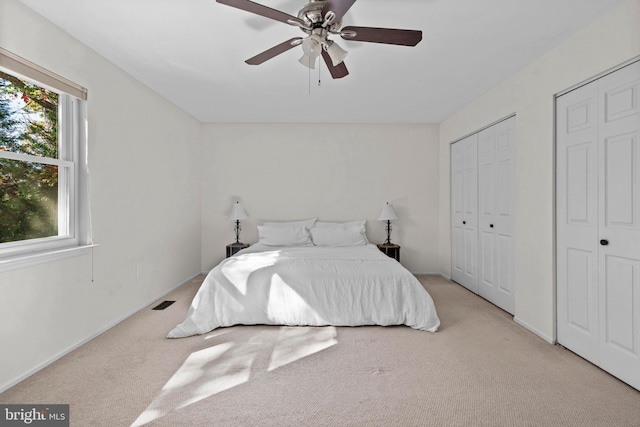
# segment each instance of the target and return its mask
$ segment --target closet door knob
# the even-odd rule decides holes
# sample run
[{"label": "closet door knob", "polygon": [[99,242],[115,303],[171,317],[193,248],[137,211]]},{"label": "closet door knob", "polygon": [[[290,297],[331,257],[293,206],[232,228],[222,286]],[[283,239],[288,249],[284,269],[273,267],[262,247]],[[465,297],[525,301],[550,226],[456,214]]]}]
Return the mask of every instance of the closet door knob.
[{"label": "closet door knob", "polygon": [[466,223],[466,221],[463,221],[463,225],[467,224]]},{"label": "closet door knob", "polygon": [[609,244],[608,240],[602,239],[601,241],[600,239],[600,244],[604,246],[608,245]]},{"label": "closet door knob", "polygon": [[490,228],[493,228],[495,226],[492,224],[490,224]]}]

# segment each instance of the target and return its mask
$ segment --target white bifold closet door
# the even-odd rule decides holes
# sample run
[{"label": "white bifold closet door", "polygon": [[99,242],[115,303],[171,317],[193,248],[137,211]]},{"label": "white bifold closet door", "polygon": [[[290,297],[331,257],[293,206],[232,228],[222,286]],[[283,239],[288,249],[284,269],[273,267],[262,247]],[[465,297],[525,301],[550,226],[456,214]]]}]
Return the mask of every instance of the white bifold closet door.
[{"label": "white bifold closet door", "polygon": [[452,279],[475,293],[478,293],[478,247],[477,224],[478,187],[477,180],[477,133],[451,145],[452,174],[451,178],[452,196]]},{"label": "white bifold closet door", "polygon": [[557,174],[557,322],[558,342],[640,390],[640,62],[636,62],[557,98]]},{"label": "white bifold closet door", "polygon": [[514,169],[515,117],[511,117],[451,145],[452,164],[452,279],[513,315],[514,309],[514,185],[515,174]]}]

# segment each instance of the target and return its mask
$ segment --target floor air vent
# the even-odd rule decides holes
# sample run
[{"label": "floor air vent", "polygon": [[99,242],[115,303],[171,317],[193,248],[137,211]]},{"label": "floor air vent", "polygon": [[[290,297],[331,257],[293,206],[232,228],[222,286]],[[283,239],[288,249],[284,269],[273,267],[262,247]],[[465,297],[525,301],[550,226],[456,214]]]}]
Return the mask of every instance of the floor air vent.
[{"label": "floor air vent", "polygon": [[174,303],[176,301],[172,301],[166,300],[164,301],[152,309],[155,310],[163,310],[165,309]]}]

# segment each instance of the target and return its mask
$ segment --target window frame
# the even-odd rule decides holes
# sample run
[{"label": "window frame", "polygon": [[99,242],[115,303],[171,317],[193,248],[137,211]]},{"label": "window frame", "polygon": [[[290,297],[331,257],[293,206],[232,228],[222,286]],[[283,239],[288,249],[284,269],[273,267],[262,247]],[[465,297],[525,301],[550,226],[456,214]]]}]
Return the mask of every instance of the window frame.
[{"label": "window frame", "polygon": [[[58,235],[47,237],[0,243],[0,272],[73,256],[85,254],[88,248],[92,247],[88,197],[88,171],[86,163],[87,138],[86,109],[86,89],[71,82],[0,48],[0,70],[59,94],[58,113],[58,159],[5,151],[0,151],[0,157],[12,160],[54,165],[58,166]],[[57,78],[65,84],[53,86],[49,84]],[[73,95],[62,89],[69,89],[71,84],[82,91],[69,90]],[[33,77],[33,75],[46,77],[47,83]],[[34,72],[28,75],[23,72],[33,68]],[[18,66],[11,66],[17,63],[22,67],[17,71]],[[77,98],[79,94],[83,99]]]}]

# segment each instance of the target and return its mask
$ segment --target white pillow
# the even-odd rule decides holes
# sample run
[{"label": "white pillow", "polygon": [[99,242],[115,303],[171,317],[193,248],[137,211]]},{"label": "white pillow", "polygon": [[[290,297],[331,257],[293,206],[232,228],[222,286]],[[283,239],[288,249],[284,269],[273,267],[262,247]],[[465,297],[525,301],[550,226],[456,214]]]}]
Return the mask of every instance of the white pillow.
[{"label": "white pillow", "polygon": [[318,246],[360,246],[368,244],[366,237],[363,232],[355,228],[339,227],[326,227],[320,226],[311,229],[311,235],[314,244]]},{"label": "white pillow", "polygon": [[308,228],[304,226],[275,226],[263,225],[258,227],[259,243],[270,246],[314,246]]},{"label": "white pillow", "polygon": [[287,221],[278,221],[264,222],[263,225],[268,226],[280,227],[303,226],[307,227],[309,229],[313,227],[316,222],[316,218],[312,218],[307,220]]},{"label": "white pillow", "polygon": [[349,228],[361,228],[365,230],[366,220],[356,220],[358,221],[340,222],[327,222],[319,221],[315,222],[315,227],[326,227]]}]

